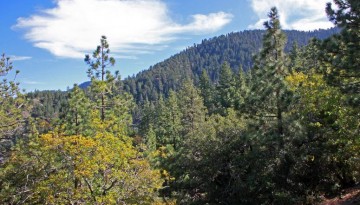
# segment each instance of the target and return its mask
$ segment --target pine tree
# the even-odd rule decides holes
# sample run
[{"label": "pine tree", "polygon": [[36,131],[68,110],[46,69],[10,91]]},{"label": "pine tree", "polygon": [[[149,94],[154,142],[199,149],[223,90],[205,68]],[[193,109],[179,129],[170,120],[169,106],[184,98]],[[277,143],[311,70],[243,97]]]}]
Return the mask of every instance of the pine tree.
[{"label": "pine tree", "polygon": [[168,119],[168,134],[170,138],[170,145],[171,143],[175,150],[176,149],[180,146],[181,142],[181,138],[180,134],[181,130],[181,122],[182,114],[179,107],[179,102],[177,96],[175,92],[171,90],[169,94],[169,98],[167,100],[165,104],[166,106],[166,110],[167,114],[166,115]]},{"label": "pine tree", "polygon": [[235,107],[236,97],[236,83],[234,74],[230,67],[228,63],[224,63],[221,68],[220,72],[219,81],[217,87],[216,87],[218,95],[217,97],[219,102],[221,111],[219,111],[223,114],[225,114],[227,108],[233,108]]},{"label": "pine tree", "polygon": [[203,100],[200,95],[198,89],[195,88],[193,84],[190,80],[186,80],[178,94],[180,108],[182,115],[181,123],[183,128],[182,129],[181,135],[186,138],[190,136],[195,134],[201,127],[202,123],[205,122],[206,109],[203,104]]},{"label": "pine tree", "polygon": [[112,78],[108,79],[109,73],[110,72],[105,69],[109,66],[113,66],[115,63],[115,59],[109,56],[110,51],[106,36],[101,36],[100,44],[93,53],[91,58],[87,53],[84,60],[89,66],[88,72],[88,76],[91,78],[93,91],[97,93],[100,96],[95,96],[100,98],[100,106],[99,104],[101,115],[101,120],[104,121],[105,119],[105,110],[107,107],[105,100],[105,96],[108,92],[106,82],[114,79]]},{"label": "pine tree", "polygon": [[107,68],[115,64],[115,59],[109,56],[110,51],[106,36],[101,36],[100,44],[93,53],[92,57],[86,55],[84,60],[89,66],[88,75],[91,79],[91,85],[90,90],[91,100],[95,101],[97,110],[99,108],[100,118],[100,122],[95,121],[97,113],[93,110],[92,114],[93,124],[96,125],[96,130],[99,132],[109,132],[118,135],[125,135],[130,129],[130,125],[132,122],[131,110],[134,106],[133,100],[131,95],[123,92],[119,86],[121,82],[120,76],[118,71],[116,71],[114,76]]},{"label": "pine tree", "polygon": [[281,28],[277,9],[273,7],[268,14],[269,20],[264,23],[266,30],[263,40],[263,47],[259,54],[255,58],[255,64],[252,72],[250,88],[250,92],[246,99],[246,110],[249,117],[247,134],[252,142],[252,151],[248,154],[243,163],[246,168],[245,178],[251,178],[255,180],[248,183],[249,190],[245,192],[248,197],[256,193],[260,194],[263,196],[256,199],[251,203],[258,204],[262,203],[275,204],[285,204],[282,199],[287,197],[287,191],[285,187],[288,172],[281,170],[282,165],[287,168],[292,165],[288,160],[288,153],[284,151],[287,142],[293,135],[291,128],[293,122],[290,118],[289,112],[292,101],[292,94],[285,79],[289,74],[289,70],[287,66],[287,61],[284,49],[286,37]]},{"label": "pine tree", "polygon": [[181,140],[180,132],[181,130],[181,114],[177,97],[175,91],[170,91],[168,99],[164,100],[162,96],[160,98],[155,108],[155,115],[152,116],[157,120],[152,119],[153,121],[152,123],[157,136],[158,146],[171,146],[175,149],[179,147]]},{"label": "pine tree", "polygon": [[150,123],[149,129],[145,136],[147,149],[148,149],[148,153],[151,153],[156,151],[157,149],[157,143],[156,134],[151,124]]},{"label": "pine tree", "polygon": [[235,107],[236,109],[242,111],[240,112],[244,112],[245,104],[245,100],[248,94],[248,85],[246,77],[247,77],[246,74],[243,69],[242,66],[240,66],[238,75],[236,78],[236,86],[235,103]]},{"label": "pine tree", "polygon": [[276,132],[278,136],[284,135],[284,129],[283,114],[286,110],[291,98],[289,91],[286,86],[285,79],[289,72],[285,63],[286,62],[284,48],[286,40],[285,34],[281,30],[279,18],[277,9],[274,6],[271,10],[268,16],[270,20],[264,23],[266,30],[263,41],[263,48],[258,56],[256,57],[255,62],[251,88],[252,93],[249,98],[250,114],[262,121],[266,124],[267,123],[276,122],[277,131]]},{"label": "pine tree", "polygon": [[[168,183],[170,186],[166,192],[171,194],[172,190],[175,195],[180,196],[192,190],[192,186],[197,183],[195,178],[194,180],[189,178],[189,172],[192,172],[196,167],[195,161],[205,153],[202,153],[205,143],[200,143],[207,141],[213,128],[206,123],[206,108],[203,104],[203,100],[200,95],[200,91],[194,87],[192,80],[186,79],[181,88],[177,94],[177,98],[169,96],[169,108],[171,103],[170,102],[176,99],[178,103],[180,113],[179,114],[175,107],[175,112],[173,112],[172,117],[176,117],[175,120],[171,121],[175,136],[177,135],[176,142],[173,150],[167,146],[167,156],[166,160],[163,160],[163,167],[169,171],[170,175],[174,177],[174,179]],[[179,202],[182,203],[189,204],[189,201]]]},{"label": "pine tree", "polygon": [[73,89],[69,94],[68,106],[66,112],[64,119],[62,119],[62,124],[64,128],[64,133],[67,135],[78,135],[89,136],[91,133],[91,125],[90,127],[91,120],[91,116],[89,111],[94,107],[91,102],[85,94],[84,91],[75,84]]},{"label": "pine tree", "polygon": [[360,102],[360,28],[360,2],[356,0],[334,0],[335,5],[338,7],[337,10],[334,10],[331,3],[327,3],[326,11],[329,18],[334,24],[342,29],[341,33],[333,36],[323,42],[322,49],[326,50],[324,58],[326,63],[324,66],[326,76],[329,83],[340,88],[343,92],[347,94],[349,103],[356,107]]},{"label": "pine tree", "polygon": [[[7,151],[12,145],[15,140],[16,135],[20,136],[23,132],[24,127],[27,116],[24,116],[27,110],[26,106],[27,103],[24,97],[19,88],[19,83],[16,82],[16,78],[19,72],[17,70],[13,76],[8,76],[9,74],[12,75],[13,66],[10,58],[5,56],[3,53],[0,58],[0,162],[2,157],[1,156],[5,156]],[[5,77],[13,77],[13,80],[9,80]]]},{"label": "pine tree", "polygon": [[215,91],[213,85],[212,85],[208,74],[206,70],[204,69],[203,68],[202,73],[199,78],[199,87],[201,95],[201,96],[204,100],[204,104],[207,108],[210,114],[211,113],[215,111],[214,99],[214,93]]}]

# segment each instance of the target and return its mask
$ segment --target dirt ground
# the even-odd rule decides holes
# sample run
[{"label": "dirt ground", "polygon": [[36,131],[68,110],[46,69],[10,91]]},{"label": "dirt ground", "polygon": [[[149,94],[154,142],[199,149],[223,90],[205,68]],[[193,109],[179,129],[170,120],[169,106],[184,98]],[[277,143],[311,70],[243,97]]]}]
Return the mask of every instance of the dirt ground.
[{"label": "dirt ground", "polygon": [[330,199],[326,199],[318,205],[360,205],[360,188],[358,185],[358,187],[346,189],[344,192],[345,193],[340,196],[342,197],[337,197]]}]

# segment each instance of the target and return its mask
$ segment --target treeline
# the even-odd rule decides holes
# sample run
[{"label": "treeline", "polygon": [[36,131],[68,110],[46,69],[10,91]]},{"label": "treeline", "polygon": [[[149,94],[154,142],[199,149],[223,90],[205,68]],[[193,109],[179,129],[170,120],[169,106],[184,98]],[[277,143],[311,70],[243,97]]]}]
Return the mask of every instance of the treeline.
[{"label": "treeline", "polygon": [[[360,181],[360,136],[360,106],[360,58],[360,3],[351,0],[335,1],[336,10],[328,3],[326,10],[328,17],[342,31],[322,40],[314,38],[306,45],[293,44],[287,53],[286,46],[287,36],[281,29],[277,8],[272,8],[263,33],[261,51],[254,57],[251,70],[240,64],[237,72],[228,61],[211,69],[218,70],[218,77],[214,79],[209,68],[202,69],[196,78],[192,69],[181,70],[178,78],[172,79],[178,83],[167,92],[159,92],[154,100],[144,98],[138,105],[117,72],[113,74],[105,70],[116,62],[109,55],[109,46],[105,37],[92,55],[87,55],[85,61],[89,67],[90,85],[85,91],[76,86],[68,93],[65,101],[62,94],[35,93],[23,95],[14,81],[3,81],[0,85],[1,97],[0,120],[1,152],[0,183],[0,203],[5,204],[315,204],[325,197],[339,195],[342,189],[357,186]],[[12,63],[4,55],[1,61],[1,76],[6,76],[12,69]],[[180,67],[194,62],[182,59],[177,62]],[[46,103],[58,100],[58,104]],[[181,59],[178,55],[171,59]]]},{"label": "treeline", "polygon": [[[138,104],[147,101],[157,101],[160,94],[167,96],[169,95],[170,90],[178,90],[181,85],[181,81],[187,78],[193,79],[197,87],[203,68],[207,71],[211,82],[215,83],[219,81],[220,69],[223,63],[227,62],[234,72],[238,72],[241,65],[245,72],[254,66],[253,57],[258,53],[262,46],[262,41],[265,31],[261,30],[250,30],[235,33],[231,33],[203,41],[199,45],[194,45],[162,62],[155,65],[146,70],[141,72],[135,76],[124,79],[124,89],[132,94]],[[285,51],[289,52],[295,42],[300,47],[307,44],[311,38],[323,39],[327,38],[334,34],[338,33],[340,29],[336,28],[313,31],[308,32],[289,30],[285,31],[288,40],[285,46]]]}]

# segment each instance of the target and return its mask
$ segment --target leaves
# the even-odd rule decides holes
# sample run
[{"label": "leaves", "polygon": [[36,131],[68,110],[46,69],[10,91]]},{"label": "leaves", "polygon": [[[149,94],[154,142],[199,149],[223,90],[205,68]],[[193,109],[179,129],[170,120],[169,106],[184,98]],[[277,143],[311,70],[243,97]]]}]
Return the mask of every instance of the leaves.
[{"label": "leaves", "polygon": [[[11,179],[12,183],[17,179],[23,182],[15,185],[20,189],[30,189],[28,193],[18,192],[18,199],[26,199],[26,203],[33,203],[40,200],[44,203],[75,203],[92,202],[93,204],[112,203],[118,203],[122,202],[131,203],[143,201],[144,202],[153,200],[152,196],[161,183],[159,172],[151,169],[149,164],[145,158],[138,152],[133,147],[130,139],[125,137],[119,138],[110,134],[98,135],[93,138],[78,136],[64,136],[53,134],[46,134],[39,137],[34,146],[30,147],[23,146],[17,151],[13,153],[11,159],[6,163],[13,166],[6,166],[2,173],[5,179]],[[6,189],[1,192],[3,200],[17,201],[6,196],[9,190]],[[32,184],[28,184],[22,176],[26,175],[34,177]],[[23,158],[22,162],[18,161]]]}]

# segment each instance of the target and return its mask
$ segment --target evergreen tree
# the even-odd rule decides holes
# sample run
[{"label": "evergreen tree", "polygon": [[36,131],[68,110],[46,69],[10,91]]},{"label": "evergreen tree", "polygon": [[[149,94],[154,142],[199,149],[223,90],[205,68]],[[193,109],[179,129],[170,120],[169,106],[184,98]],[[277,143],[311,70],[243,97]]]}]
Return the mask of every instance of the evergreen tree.
[{"label": "evergreen tree", "polygon": [[168,135],[170,139],[170,143],[174,148],[175,149],[179,148],[179,147],[181,143],[181,138],[180,133],[182,128],[181,124],[182,114],[179,107],[179,101],[175,92],[174,91],[170,91],[169,96],[165,104],[166,104],[166,108],[168,124]]},{"label": "evergreen tree", "polygon": [[67,135],[80,135],[87,136],[91,135],[91,125],[90,127],[91,120],[91,116],[89,111],[94,107],[91,102],[85,94],[84,91],[75,84],[73,90],[69,93],[68,106],[66,111],[65,116],[62,120],[62,125],[64,129],[64,133]]},{"label": "evergreen tree", "polygon": [[157,143],[156,134],[151,124],[150,125],[149,129],[145,136],[146,141],[146,145],[149,153],[155,152],[157,149]]},{"label": "evergreen tree", "polygon": [[12,145],[16,137],[22,135],[28,113],[26,107],[27,103],[24,97],[19,88],[19,84],[15,81],[19,71],[16,71],[13,77],[14,80],[8,80],[7,78],[9,74],[12,74],[13,66],[10,58],[5,56],[3,53],[0,59],[0,163],[1,165],[2,158],[7,155],[8,150]]},{"label": "evergreen tree", "polygon": [[[0,103],[1,107],[0,112],[0,139],[4,139],[13,135],[16,130],[21,127],[23,121],[21,111],[22,113],[22,109],[25,105],[23,100],[22,95],[18,87],[18,83],[13,80],[9,80],[5,78],[13,69],[12,61],[11,63],[10,58],[5,56],[3,53],[0,60],[0,80],[1,78],[0,87]],[[16,71],[14,78],[14,80],[19,72],[20,71]]]},{"label": "evergreen tree", "polygon": [[290,72],[287,66],[287,59],[284,50],[286,36],[281,30],[277,8],[272,8],[268,14],[269,20],[264,23],[266,30],[263,40],[263,47],[258,56],[256,56],[251,78],[251,92],[246,99],[246,109],[250,117],[247,134],[253,143],[252,150],[246,157],[243,163],[246,168],[246,178],[257,179],[252,182],[248,182],[249,190],[245,192],[249,198],[257,193],[262,195],[250,203],[259,204],[263,203],[276,204],[293,204],[290,195],[285,187],[288,173],[286,169],[282,170],[281,167],[290,167],[292,162],[288,160],[288,153],[283,150],[287,147],[287,142],[294,135],[292,125],[296,123],[289,113],[291,106],[293,95],[287,84],[285,79]]},{"label": "evergreen tree", "polygon": [[156,121],[156,108],[154,104],[146,100],[145,100],[143,104],[138,106],[140,110],[140,113],[138,127],[139,131],[138,132],[141,136],[145,136],[148,132],[150,129],[150,125],[155,130],[154,126]]},{"label": "evergreen tree", "polygon": [[175,178],[167,184],[171,186],[166,191],[167,195],[171,195],[172,191],[175,197],[178,198],[178,203],[183,203],[188,204],[189,202],[187,197],[184,198],[184,194],[192,192],[193,186],[197,182],[189,178],[189,174],[196,166],[193,159],[196,159],[204,154],[201,150],[205,144],[201,144],[201,142],[205,142],[207,138],[211,134],[212,127],[207,124],[205,119],[206,113],[206,108],[203,104],[203,100],[200,95],[200,91],[195,88],[191,80],[186,80],[177,94],[177,98],[180,113],[172,116],[177,116],[174,124],[179,136],[176,140],[176,145],[174,150],[167,148],[167,152],[172,154],[167,154],[167,159],[163,161],[163,167],[170,172],[170,175]]},{"label": "evergreen tree", "polygon": [[230,67],[228,63],[224,63],[221,68],[220,72],[219,81],[217,87],[216,87],[218,95],[218,101],[220,104],[222,112],[220,113],[225,114],[225,110],[228,108],[233,108],[235,107],[236,97],[236,83],[234,74]]},{"label": "evergreen tree", "polygon": [[[132,96],[127,93],[122,92],[121,88],[118,87],[121,80],[118,70],[113,76],[107,68],[109,66],[113,66],[115,63],[115,59],[109,56],[110,51],[106,36],[101,36],[100,44],[93,53],[92,58],[88,55],[85,56],[85,61],[89,66],[88,75],[91,79],[91,85],[89,93],[92,94],[91,98],[96,104],[96,109],[99,109],[100,115],[100,122],[93,122],[97,126],[96,130],[99,132],[108,132],[121,135],[126,134],[130,130],[130,126],[132,122],[131,109],[133,109],[133,102]],[[92,119],[96,121],[96,116],[97,112],[93,111],[92,114]]]},{"label": "evergreen tree", "polygon": [[268,16],[270,20],[264,23],[266,30],[263,41],[263,48],[260,53],[256,58],[252,80],[251,91],[253,92],[249,98],[249,104],[252,115],[265,123],[265,124],[262,123],[265,127],[267,122],[272,122],[276,121],[276,126],[277,128],[276,133],[279,137],[284,135],[284,127],[283,114],[286,110],[291,98],[284,79],[289,73],[285,63],[286,62],[284,48],[286,40],[285,34],[281,30],[279,18],[277,9],[274,6],[271,10]]},{"label": "evergreen tree", "polygon": [[245,100],[247,96],[249,91],[248,88],[246,74],[243,69],[242,66],[240,66],[238,75],[236,78],[236,86],[235,103],[235,107],[236,109],[241,111],[244,112],[245,104]]},{"label": "evergreen tree", "polygon": [[206,70],[204,69],[203,68],[202,73],[199,78],[199,87],[201,95],[201,96],[204,100],[204,104],[207,108],[210,114],[211,113],[215,111],[215,107],[214,102],[215,101],[214,97],[214,93],[215,91],[213,86],[211,82],[208,74]]},{"label": "evergreen tree", "polygon": [[342,29],[341,33],[333,36],[323,42],[322,50],[327,50],[324,57],[327,64],[324,65],[325,73],[329,83],[340,88],[343,92],[347,94],[349,103],[356,107],[360,102],[360,28],[360,2],[356,0],[333,0],[338,9],[333,9],[332,4],[328,2],[326,9],[327,14],[329,18],[334,24]]},{"label": "evergreen tree", "polygon": [[198,89],[195,88],[193,84],[190,80],[186,80],[178,94],[180,108],[182,115],[181,121],[182,129],[181,133],[182,137],[187,138],[194,135],[200,129],[203,122],[205,122],[206,109],[203,104],[203,100],[200,95]]},{"label": "evergreen tree", "polygon": [[84,60],[89,66],[88,72],[88,76],[91,78],[93,91],[97,93],[96,98],[100,97],[100,105],[99,105],[101,116],[101,120],[104,121],[105,119],[105,110],[107,107],[105,100],[105,96],[109,90],[107,88],[106,83],[114,80],[110,75],[110,79],[105,77],[108,77],[110,72],[105,69],[109,66],[113,66],[115,64],[115,60],[113,57],[109,57],[110,50],[109,45],[105,36],[101,36],[100,44],[93,53],[91,58],[87,53]]}]

